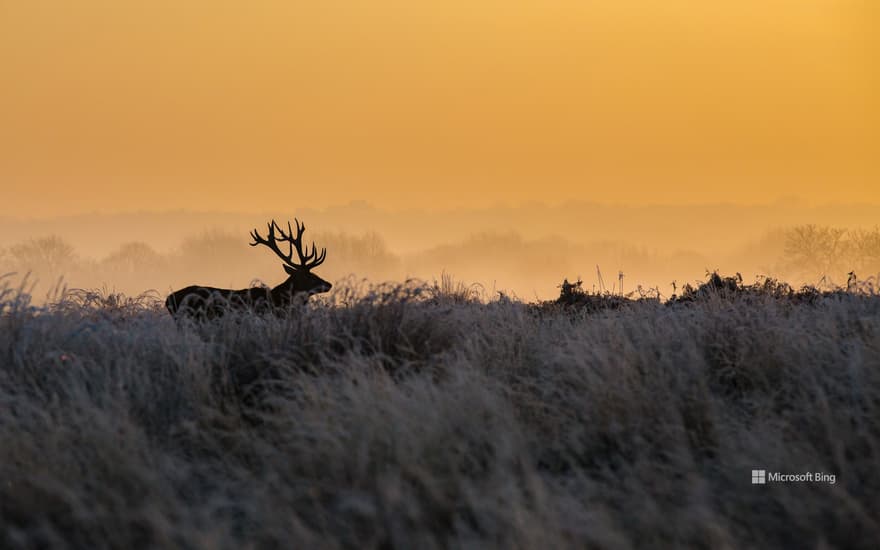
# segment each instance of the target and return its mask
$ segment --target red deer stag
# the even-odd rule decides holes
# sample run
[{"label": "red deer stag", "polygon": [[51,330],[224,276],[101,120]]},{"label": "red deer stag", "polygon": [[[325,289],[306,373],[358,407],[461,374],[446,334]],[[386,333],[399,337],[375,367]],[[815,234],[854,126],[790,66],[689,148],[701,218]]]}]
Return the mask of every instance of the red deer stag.
[{"label": "red deer stag", "polygon": [[[326,255],[325,247],[319,255],[313,242],[310,250],[302,247],[302,237],[306,226],[295,219],[296,231],[295,236],[289,221],[287,233],[273,220],[267,224],[268,232],[266,240],[255,229],[250,233],[254,240],[250,246],[264,245],[268,247],[284,261],[284,270],[291,276],[275,288],[257,287],[239,290],[225,289],[195,285],[184,288],[169,295],[165,303],[166,307],[172,315],[187,314],[201,318],[222,316],[228,309],[250,309],[263,310],[286,307],[297,294],[309,295],[329,291],[332,285],[310,271],[324,262]],[[278,246],[279,242],[287,243],[288,249],[286,255]],[[294,251],[298,255],[299,263],[292,262]]]}]

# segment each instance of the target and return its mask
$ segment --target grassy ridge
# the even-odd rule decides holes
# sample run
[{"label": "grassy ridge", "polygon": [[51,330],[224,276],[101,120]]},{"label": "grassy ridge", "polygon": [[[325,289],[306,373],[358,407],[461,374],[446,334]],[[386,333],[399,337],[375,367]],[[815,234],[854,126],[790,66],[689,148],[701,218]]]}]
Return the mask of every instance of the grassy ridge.
[{"label": "grassy ridge", "polygon": [[[664,304],[652,299],[618,304],[612,309],[528,305],[503,298],[483,303],[463,289],[441,289],[410,284],[366,289],[341,287],[323,302],[293,309],[285,318],[232,314],[209,324],[176,323],[151,303],[80,293],[47,308],[30,308],[25,294],[7,288],[0,303],[0,546],[105,548],[172,547],[430,548],[475,546],[504,548],[807,547],[871,548],[880,537],[877,507],[880,487],[880,296],[838,292],[799,301],[778,293],[705,293],[685,302]],[[821,471],[836,474],[837,483],[750,484],[751,469],[790,472]]]}]

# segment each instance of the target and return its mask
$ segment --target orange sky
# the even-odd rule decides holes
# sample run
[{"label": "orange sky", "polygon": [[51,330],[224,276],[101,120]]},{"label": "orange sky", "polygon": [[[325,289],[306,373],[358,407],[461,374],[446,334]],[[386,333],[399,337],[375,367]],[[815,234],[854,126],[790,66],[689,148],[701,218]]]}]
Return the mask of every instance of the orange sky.
[{"label": "orange sky", "polygon": [[147,2],[0,0],[0,216],[54,215],[73,212],[181,208],[262,211],[282,205],[320,207],[363,198],[385,208],[422,206],[451,208],[537,200],[555,204],[571,199],[634,203],[765,202],[792,195],[814,202],[880,202],[877,9],[873,0],[649,1],[411,1],[229,2],[201,0]]}]

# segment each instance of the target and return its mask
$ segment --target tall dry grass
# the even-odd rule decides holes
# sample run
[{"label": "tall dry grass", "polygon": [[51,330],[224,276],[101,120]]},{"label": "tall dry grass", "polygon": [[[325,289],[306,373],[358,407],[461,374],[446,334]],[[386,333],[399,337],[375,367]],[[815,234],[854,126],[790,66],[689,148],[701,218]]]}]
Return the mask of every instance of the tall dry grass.
[{"label": "tall dry grass", "polygon": [[[0,546],[14,548],[277,548],[585,548],[705,547],[874,548],[880,537],[877,503],[880,484],[880,296],[838,292],[799,302],[775,295],[710,293],[687,303],[632,302],[610,311],[530,305],[506,298],[479,299],[479,290],[447,282],[432,287],[415,283],[375,287],[341,284],[327,298],[294,308],[282,317],[232,314],[210,323],[175,322],[149,297],[131,299],[97,292],[61,295],[48,307],[34,307],[18,288],[0,292]],[[836,483],[750,485],[751,469],[789,472],[820,471],[836,474]]]}]

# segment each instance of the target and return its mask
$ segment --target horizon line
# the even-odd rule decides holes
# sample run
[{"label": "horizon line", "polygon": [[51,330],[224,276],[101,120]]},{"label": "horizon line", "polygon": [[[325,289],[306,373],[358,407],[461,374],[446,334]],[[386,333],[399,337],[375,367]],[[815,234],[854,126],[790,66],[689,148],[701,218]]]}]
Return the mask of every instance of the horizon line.
[{"label": "horizon line", "polygon": [[[538,208],[554,210],[568,208],[573,206],[636,210],[642,209],[726,207],[731,208],[769,208],[816,209],[846,207],[880,208],[880,203],[868,202],[846,202],[840,201],[812,202],[802,197],[793,197],[750,203],[739,203],[727,201],[713,201],[686,203],[660,202],[637,204],[621,202],[587,200],[579,199],[553,203],[535,200],[512,202],[500,202],[491,205],[427,208],[422,206],[390,207],[380,205],[356,198],[347,202],[321,206],[302,205],[298,210],[308,210],[321,213],[355,207],[369,209],[389,213],[429,213],[444,214],[460,212],[473,212],[497,210],[519,210],[531,208]],[[254,210],[250,209],[235,210],[214,208],[208,209],[178,207],[165,209],[146,208],[111,210],[104,209],[78,210],[73,212],[52,214],[18,215],[0,214],[0,221],[28,222],[55,219],[95,216],[191,214],[254,215],[264,216],[275,209]]]}]

